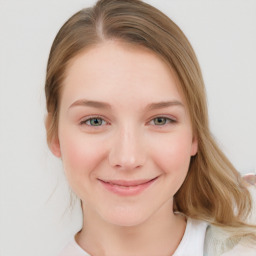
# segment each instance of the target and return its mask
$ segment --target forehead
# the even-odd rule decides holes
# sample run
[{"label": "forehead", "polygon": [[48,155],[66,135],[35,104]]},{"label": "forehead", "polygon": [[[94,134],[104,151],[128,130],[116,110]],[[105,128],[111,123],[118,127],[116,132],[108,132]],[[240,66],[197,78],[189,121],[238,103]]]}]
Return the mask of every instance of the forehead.
[{"label": "forehead", "polygon": [[157,101],[162,100],[168,100],[172,97],[181,100],[183,98],[179,88],[179,82],[176,75],[168,65],[155,53],[144,47],[116,41],[108,41],[85,50],[71,61],[66,71],[66,77],[63,83],[63,93],[62,97],[69,97],[71,101],[83,96],[83,92],[88,97],[99,99],[103,97],[107,100],[120,100],[120,96],[124,100],[129,99],[130,103],[134,102],[138,98],[142,103],[144,99]]}]

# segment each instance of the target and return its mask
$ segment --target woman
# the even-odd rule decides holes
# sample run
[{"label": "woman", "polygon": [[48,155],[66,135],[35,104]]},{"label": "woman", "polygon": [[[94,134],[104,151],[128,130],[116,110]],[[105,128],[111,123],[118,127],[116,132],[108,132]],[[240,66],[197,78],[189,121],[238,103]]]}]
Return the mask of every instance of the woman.
[{"label": "woman", "polygon": [[208,118],[203,79],[195,53],[182,31],[166,16],[154,7],[137,0],[100,0],[94,7],[82,10],[70,18],[59,31],[53,43],[48,62],[45,88],[48,113],[46,123],[48,144],[54,155],[61,158],[68,181],[72,189],[81,200],[83,213],[83,227],[60,255],[126,256],[131,255],[163,256],[172,255],[255,255],[256,230],[254,225],[245,222],[251,210],[252,202],[250,194],[239,174],[217,146],[209,132]]}]

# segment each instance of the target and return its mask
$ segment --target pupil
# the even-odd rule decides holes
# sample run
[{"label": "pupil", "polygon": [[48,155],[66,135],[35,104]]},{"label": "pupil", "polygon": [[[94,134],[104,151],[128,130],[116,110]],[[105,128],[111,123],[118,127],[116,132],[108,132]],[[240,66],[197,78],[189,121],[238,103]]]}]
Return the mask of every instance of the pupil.
[{"label": "pupil", "polygon": [[91,120],[91,125],[93,125],[98,126],[102,124],[100,123],[102,123],[100,119],[96,118],[95,118]]},{"label": "pupil", "polygon": [[156,124],[158,125],[161,124],[159,125],[164,124],[165,124],[165,118],[157,118],[156,120]]}]

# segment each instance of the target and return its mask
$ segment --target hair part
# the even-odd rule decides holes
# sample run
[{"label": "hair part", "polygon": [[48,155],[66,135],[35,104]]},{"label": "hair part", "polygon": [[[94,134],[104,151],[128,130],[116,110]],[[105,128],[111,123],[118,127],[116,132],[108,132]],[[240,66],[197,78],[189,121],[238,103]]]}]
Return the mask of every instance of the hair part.
[{"label": "hair part", "polygon": [[187,38],[176,24],[164,14],[150,5],[138,0],[99,0],[94,7],[83,9],[75,14],[62,26],[53,43],[48,60],[45,88],[46,100],[48,116],[46,121],[48,145],[58,137],[58,119],[62,85],[69,65],[73,59],[86,49],[109,40],[118,40],[135,45],[139,45],[147,48],[154,52],[168,64],[178,77],[180,84],[180,88],[186,100],[194,132],[198,140],[198,154],[192,157],[188,174],[183,184],[174,197],[174,209],[181,212],[190,217],[207,221],[213,224],[236,230],[234,234],[242,234],[255,235],[255,226],[245,224],[245,219],[252,208],[250,195],[247,189],[243,184],[240,175],[218,147],[209,129],[207,104],[203,79],[197,58]]}]

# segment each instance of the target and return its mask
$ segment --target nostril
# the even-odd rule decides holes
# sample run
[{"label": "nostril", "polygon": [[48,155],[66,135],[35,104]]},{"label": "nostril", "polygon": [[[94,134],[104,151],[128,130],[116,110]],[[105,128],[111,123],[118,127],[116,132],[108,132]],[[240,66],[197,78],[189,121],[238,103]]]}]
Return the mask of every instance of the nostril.
[{"label": "nostril", "polygon": [[122,137],[115,140],[115,138],[112,144],[109,152],[108,159],[110,166],[119,170],[132,170],[137,169],[144,165],[146,156],[145,148],[141,145],[144,143],[139,143],[138,139],[135,142],[135,138],[131,139],[131,138],[126,136],[125,138]]}]

